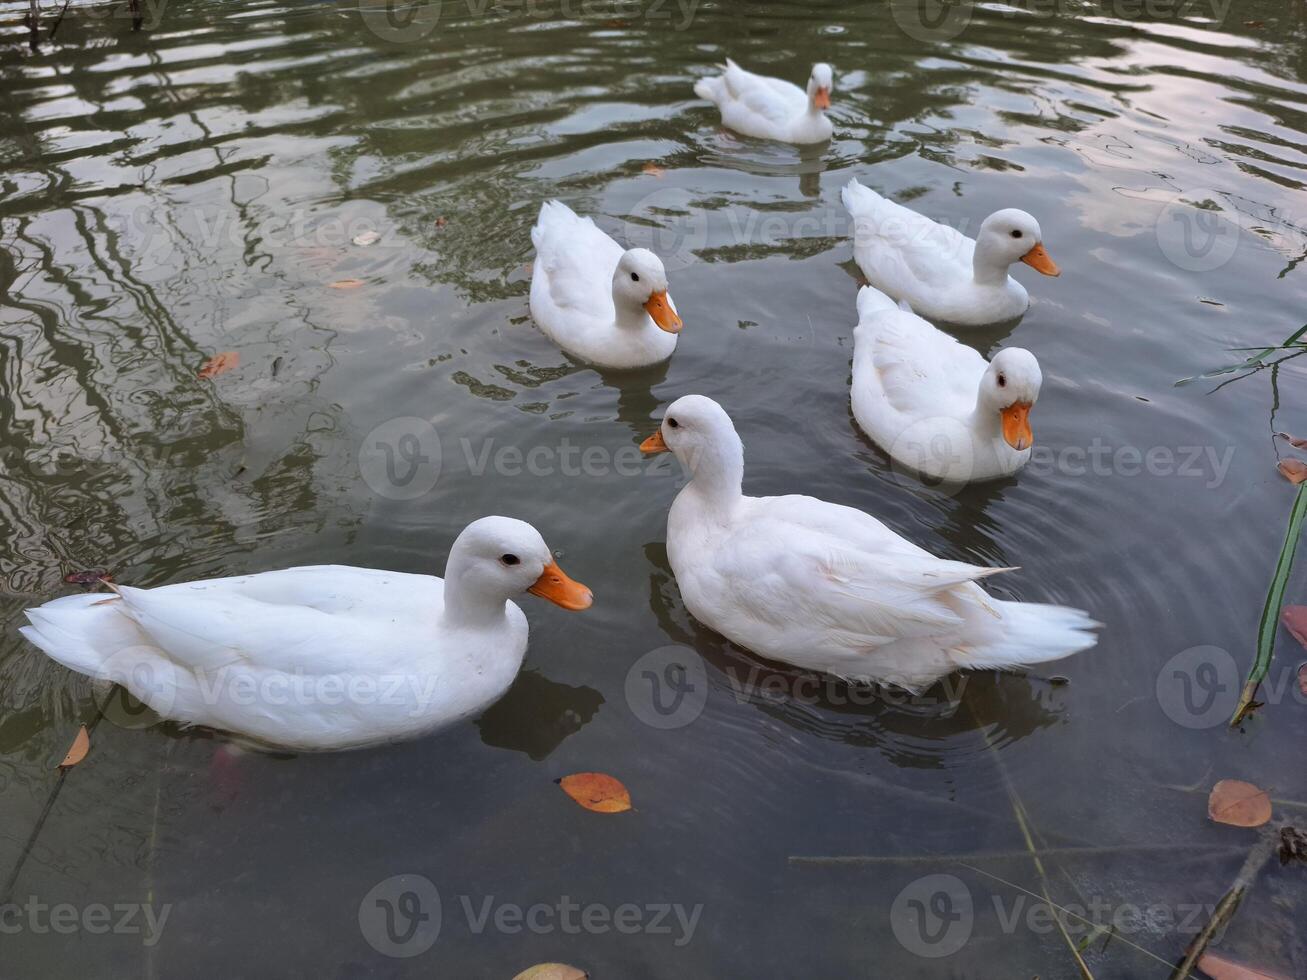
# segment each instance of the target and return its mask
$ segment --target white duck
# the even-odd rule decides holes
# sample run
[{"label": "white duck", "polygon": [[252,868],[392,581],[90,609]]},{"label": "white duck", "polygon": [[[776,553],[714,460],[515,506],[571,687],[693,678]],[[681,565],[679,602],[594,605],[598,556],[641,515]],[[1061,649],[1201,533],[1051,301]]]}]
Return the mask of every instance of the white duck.
[{"label": "white duck", "polygon": [[787,81],[748,72],[727,58],[723,75],[698,79],[693,90],[701,98],[719,106],[723,125],[744,135],[796,144],[809,144],[823,142],[832,138],[833,126],[823,111],[829,108],[832,85],[832,68],[826,63],[813,65],[806,91]]},{"label": "white duck", "polygon": [[904,306],[899,306],[874,287],[864,286],[857,296],[859,323],[855,329],[851,399],[854,418],[865,433],[894,459],[933,479],[954,483],[987,480],[1012,475],[1030,459],[1033,437],[1028,416],[1042,385],[1042,375],[1035,355],[1022,348],[1003,349],[988,364],[979,353],[942,332]]},{"label": "white duck", "polygon": [[854,179],[842,191],[843,201],[854,222],[854,258],[869,283],[896,300],[906,300],[917,313],[933,321],[960,326],[980,326],[1018,318],[1026,312],[1030,302],[1026,289],[1007,273],[1010,265],[1020,260],[1046,276],[1059,276],[1060,271],[1043,246],[1041,229],[1033,216],[1016,208],[993,212],[981,225],[977,240],[884,198]]},{"label": "white duck", "polygon": [[549,201],[543,204],[531,236],[537,252],[530,292],[530,311],[542,331],[567,353],[602,368],[629,369],[657,364],[671,356],[683,324],[668,293],[668,281],[661,259],[643,247],[625,250],[587,218],[581,218],[559,201]]},{"label": "white duck", "polygon": [[488,516],[469,524],[452,544],[444,578],[343,566],[310,566],[145,589],[116,586],[117,595],[85,594],[64,597],[26,611],[31,624],[20,631],[54,660],[91,678],[118,683],[165,718],[227,731],[265,746],[302,750],[341,750],[407,739],[479,712],[503,695],[516,677],[528,644],[528,621],[510,598],[528,590],[572,611],[589,607],[592,593],[562,573],[538,532],[527,522]]},{"label": "white duck", "polygon": [[1009,668],[1061,658],[1095,645],[1094,622],[1083,612],[1066,607],[997,600],[975,585],[976,580],[1006,570],[937,559],[861,511],[806,496],[750,497],[742,494],[743,447],[729,417],[717,403],[703,395],[682,396],[667,409],[659,431],[641,445],[646,452],[672,451],[692,477],[671,506],[667,528],[668,557],[687,608],[698,620],[742,646],[771,659],[864,682],[888,683],[917,691],[958,668]]}]

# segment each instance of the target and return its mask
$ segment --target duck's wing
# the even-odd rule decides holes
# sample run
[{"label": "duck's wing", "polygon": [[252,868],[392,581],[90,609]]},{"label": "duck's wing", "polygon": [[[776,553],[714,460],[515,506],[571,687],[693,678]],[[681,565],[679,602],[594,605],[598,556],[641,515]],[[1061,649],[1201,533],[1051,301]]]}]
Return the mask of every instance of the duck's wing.
[{"label": "duck's wing", "polygon": [[548,201],[543,205],[537,222],[532,231],[532,239],[537,251],[533,275],[544,279],[551,304],[563,317],[573,315],[611,320],[613,314],[612,275],[624,251],[620,245],[596,226],[591,218],[579,216],[559,201]]},{"label": "duck's wing", "polygon": [[802,113],[806,106],[806,96],[803,90],[786,81],[756,74],[743,69],[728,59],[723,79],[726,93],[741,107],[748,109],[753,114],[774,124],[783,124],[792,120],[796,113]]},{"label": "duck's wing", "polygon": [[807,496],[749,498],[737,530],[711,557],[714,571],[729,588],[733,615],[785,627],[798,623],[819,635],[816,641],[869,650],[905,638],[945,635],[958,629],[963,623],[956,604],[976,602],[976,590],[961,591],[970,583],[1004,570],[939,559],[910,543],[866,513]]},{"label": "duck's wing", "polygon": [[881,196],[854,179],[842,191],[843,200],[854,222],[854,255],[863,272],[874,285],[896,297],[913,296],[955,284],[959,278],[969,279],[973,274],[974,241],[956,229],[932,220]]},{"label": "duck's wing", "polygon": [[389,653],[384,636],[389,628],[407,633],[411,626],[429,625],[432,637],[443,600],[443,583],[437,578],[341,566],[314,566],[151,589],[119,588],[118,608],[171,662],[194,671],[213,671],[235,665],[273,672],[310,675],[369,672],[385,665],[377,662]]},{"label": "duck's wing", "polygon": [[859,324],[855,331],[855,384],[879,390],[886,406],[905,422],[943,416],[965,420],[974,408],[979,384],[988,364],[978,352],[942,332],[910,310],[895,305],[869,285],[860,290],[858,298]]}]

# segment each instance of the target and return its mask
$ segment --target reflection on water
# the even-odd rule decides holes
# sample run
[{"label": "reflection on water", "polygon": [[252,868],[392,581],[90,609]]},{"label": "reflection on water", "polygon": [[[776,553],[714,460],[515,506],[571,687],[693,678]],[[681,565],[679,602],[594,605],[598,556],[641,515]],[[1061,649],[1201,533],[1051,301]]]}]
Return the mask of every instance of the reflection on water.
[{"label": "reflection on water", "polygon": [[[447,2],[406,24],[350,2],[296,5],[258,0],[142,5],[140,31],[125,8],[71,3],[54,37],[30,50],[26,0],[0,0],[0,518],[7,533],[0,554],[0,882],[47,902],[171,902],[161,943],[124,935],[6,935],[6,961],[22,974],[248,975],[252,963],[327,965],[334,976],[511,976],[533,961],[570,960],[601,976],[721,975],[1078,976],[1062,936],[1032,927],[1011,904],[1048,884],[1056,900],[1168,909],[1218,901],[1249,841],[1204,820],[1205,787],[1223,775],[1271,786],[1289,815],[1307,787],[1281,751],[1307,735],[1289,672],[1249,737],[1202,725],[1167,698],[1165,665],[1191,646],[1216,646],[1245,667],[1291,493],[1274,472],[1280,427],[1302,434],[1302,359],[1230,383],[1174,385],[1300,328],[1305,212],[1303,8],[1280,0],[1135,11],[1132,4],[948,5],[944,21],[921,22],[918,4],[744,3],[589,5]],[[527,667],[507,697],[478,720],[409,744],[327,757],[225,757],[207,734],[139,720],[95,725],[91,756],[62,780],[53,770],[79,723],[94,723],[107,698],[19,640],[22,608],[64,590],[65,573],[100,567],[133,585],[328,561],[437,573],[463,525],[491,511],[530,519],[598,599],[582,618],[523,601],[533,632]],[[753,494],[808,492],[869,511],[935,554],[1020,569],[989,581],[999,596],[1083,606],[1106,624],[1099,647],[1041,674],[955,677],[909,702],[826,684],[734,648],[687,615],[662,551],[666,510],[682,481],[666,458],[625,462],[671,399],[695,390],[716,397],[738,421]],[[1020,322],[965,337],[982,351],[1024,345],[1045,367],[1034,432],[1053,462],[1008,481],[951,492],[898,472],[858,434],[847,409],[856,277],[838,190],[852,177],[966,232],[999,207],[1020,206],[1037,216],[1064,276],[1028,283],[1035,304]],[[663,254],[686,327],[674,359],[650,371],[605,375],[571,362],[529,319],[530,228],[547,197],[559,197],[620,241]],[[728,55],[751,69],[801,79],[817,59],[836,66],[831,145],[791,149],[726,133],[691,84]],[[657,934],[476,931],[459,909],[493,894],[498,902],[703,903],[702,926],[682,947]],[[445,897],[439,943],[411,960],[383,957],[359,930],[359,903],[377,883],[404,873],[429,877]],[[1302,898],[1286,874],[1263,874],[1223,941],[1222,952],[1287,975],[1303,975]],[[627,673],[642,656],[675,643],[703,659],[708,690],[700,715],[664,730],[641,721]],[[431,492],[411,501],[369,487],[358,464],[367,439],[394,418],[428,423],[439,435]],[[1085,947],[1097,976],[1163,976],[1191,936],[1158,916]],[[937,959],[895,918],[933,873],[958,878],[975,915],[965,942]],[[633,790],[635,811],[607,821],[576,809],[552,780],[592,769],[614,773]],[[1194,449],[1196,464],[1149,471],[1129,454]],[[198,368],[219,351],[238,351],[240,367],[205,381]],[[1043,883],[1025,855],[1027,832],[1047,853]],[[802,855],[876,861],[796,865]]]}]

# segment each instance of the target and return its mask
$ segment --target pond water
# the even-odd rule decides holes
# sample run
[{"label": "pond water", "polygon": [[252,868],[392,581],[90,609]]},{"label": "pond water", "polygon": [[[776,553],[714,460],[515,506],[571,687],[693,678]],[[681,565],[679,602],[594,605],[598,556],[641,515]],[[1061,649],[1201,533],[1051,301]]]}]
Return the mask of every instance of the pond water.
[{"label": "pond water", "polygon": [[[12,905],[0,941],[4,976],[505,977],[543,960],[573,963],[597,977],[1079,977],[1072,951],[1045,911],[1045,896],[1074,912],[1071,939],[1096,977],[1165,977],[1239,870],[1258,833],[1211,823],[1205,797],[1217,778],[1240,778],[1270,789],[1278,818],[1307,825],[1307,705],[1294,676],[1304,652],[1285,634],[1258,712],[1240,731],[1227,729],[1294,494],[1274,465],[1292,451],[1275,432],[1307,433],[1303,362],[1176,387],[1301,328],[1307,248],[1307,68],[1302,5],[1271,0],[954,6],[932,19],[908,4],[446,0],[397,15],[364,4],[144,1],[139,32],[121,7],[70,6],[54,38],[30,51],[20,2],[0,2],[0,521],[0,880]],[[137,586],[327,561],[438,574],[457,531],[488,512],[531,520],[598,601],[579,615],[524,597],[532,647],[511,694],[477,720],[407,744],[339,755],[230,755],[212,734],[155,723],[48,660],[16,634],[25,607],[70,590],[64,574],[96,567]],[[809,492],[871,512],[934,554],[1021,569],[989,581],[996,595],[1084,607],[1105,624],[1097,648],[1030,674],[958,676],[917,698],[870,697],[759,661],[694,623],[665,559],[665,516],[682,476],[633,452],[670,400],[696,391],[721,401],[745,439],[748,493]],[[1024,345],[1043,363],[1034,463],[1016,479],[949,492],[899,472],[854,429],[847,403],[857,274],[838,190],[852,177],[966,232],[1000,206],[1032,211],[1063,274],[1054,281],[1017,267],[1034,300],[1020,324],[967,335],[982,350]],[[686,331],[666,367],[607,377],[570,361],[538,332],[527,313],[532,225],[541,201],[555,197],[665,259]],[[835,68],[832,144],[804,150],[733,136],[690,88],[723,57],[800,82],[818,59]],[[1215,950],[1285,976],[1307,976],[1304,872],[1270,861]],[[617,775],[633,793],[634,812],[605,817],[574,806],[553,781],[591,769]],[[54,769],[81,723],[93,726],[89,757],[63,777]],[[651,679],[679,680],[685,711],[665,714]],[[231,350],[239,366],[203,380],[200,365]],[[1298,570],[1287,601],[1307,602],[1307,571]],[[378,446],[412,471],[392,480]]]}]

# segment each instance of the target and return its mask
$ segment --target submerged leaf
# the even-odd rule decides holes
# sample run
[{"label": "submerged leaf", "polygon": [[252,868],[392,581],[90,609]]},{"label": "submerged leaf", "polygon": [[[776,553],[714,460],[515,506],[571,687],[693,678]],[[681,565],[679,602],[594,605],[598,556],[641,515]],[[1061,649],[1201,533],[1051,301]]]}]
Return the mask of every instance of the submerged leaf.
[{"label": "submerged leaf", "polygon": [[199,370],[198,377],[202,379],[210,379],[235,368],[239,365],[240,355],[238,351],[227,351],[216,354],[205,361]]},{"label": "submerged leaf", "polygon": [[572,966],[556,963],[542,963],[531,967],[517,975],[513,980],[587,980],[589,974]]},{"label": "submerged leaf", "polygon": [[1307,647],[1307,606],[1296,605],[1283,607],[1281,614],[1281,621],[1285,627],[1296,640],[1305,647]]},{"label": "submerged leaf", "polygon": [[662,178],[666,172],[664,168],[653,162],[646,162],[642,168],[642,173],[658,178]]},{"label": "submerged leaf", "polygon": [[381,234],[374,230],[368,230],[357,235],[352,240],[355,245],[364,247],[373,245],[381,239]]},{"label": "submerged leaf", "polygon": [[1237,780],[1221,780],[1215,784],[1209,797],[1209,817],[1217,822],[1240,827],[1255,827],[1263,825],[1271,819],[1272,809],[1269,794],[1253,784]]},{"label": "submerged leaf", "polygon": [[1277,432],[1276,436],[1287,441],[1296,448],[1307,449],[1307,439],[1296,437],[1286,432]]},{"label": "submerged leaf", "polygon": [[564,777],[559,781],[561,788],[578,804],[591,811],[605,813],[616,813],[630,810],[632,805],[629,793],[625,786],[614,777],[601,773],[590,772],[574,774]]},{"label": "submerged leaf", "polygon": [[1294,860],[1307,863],[1307,834],[1290,826],[1281,828],[1281,841],[1279,851],[1279,857],[1282,865]]},{"label": "submerged leaf", "polygon": [[94,586],[99,584],[103,581],[112,581],[112,575],[106,569],[89,569],[65,574],[63,581],[67,584],[86,586]]},{"label": "submerged leaf", "polygon": [[361,287],[365,284],[363,280],[355,278],[350,278],[337,281],[329,284],[329,288],[340,290],[351,290]]},{"label": "submerged leaf", "polygon": [[89,732],[85,725],[81,725],[78,733],[59,766],[63,769],[71,768],[81,762],[89,752]]},{"label": "submerged leaf", "polygon": [[1307,464],[1300,460],[1290,458],[1281,460],[1277,465],[1277,469],[1286,479],[1295,484],[1300,484],[1307,480]]},{"label": "submerged leaf", "polygon": [[1208,975],[1212,980],[1288,980],[1281,975],[1263,971],[1239,964],[1211,952],[1205,952],[1198,962],[1198,968]]}]

